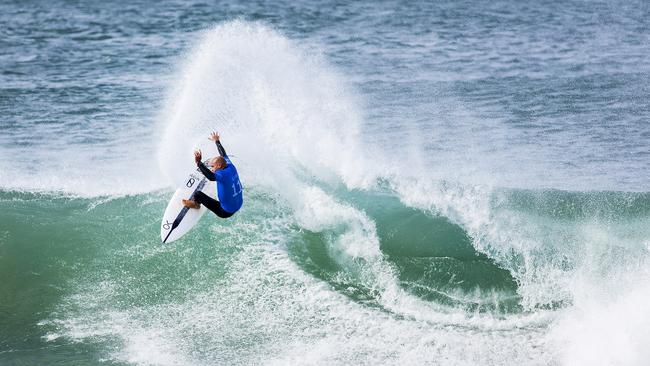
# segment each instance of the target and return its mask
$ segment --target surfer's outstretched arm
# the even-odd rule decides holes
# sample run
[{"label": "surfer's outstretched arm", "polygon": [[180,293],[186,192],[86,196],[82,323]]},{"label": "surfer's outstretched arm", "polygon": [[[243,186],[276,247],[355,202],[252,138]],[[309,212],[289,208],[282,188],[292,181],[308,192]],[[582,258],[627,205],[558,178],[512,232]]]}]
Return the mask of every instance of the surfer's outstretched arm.
[{"label": "surfer's outstretched arm", "polygon": [[202,155],[200,151],[199,149],[199,151],[195,151],[194,155],[197,166],[201,172],[207,179],[211,181],[215,181],[216,180],[214,172],[213,172],[205,166],[201,159],[202,159]]},{"label": "surfer's outstretched arm", "polygon": [[204,164],[203,162],[199,162],[197,165],[202,174],[209,180],[211,181],[215,181],[216,180],[214,172],[210,171]]},{"label": "surfer's outstretched arm", "polygon": [[213,131],[209,139],[215,142],[217,148],[220,155],[220,156],[225,157],[227,157],[227,154],[220,142],[220,137],[218,133]]},{"label": "surfer's outstretched arm", "polygon": [[219,140],[216,140],[215,143],[219,152],[219,153],[222,157],[226,157],[227,155],[225,150]]}]

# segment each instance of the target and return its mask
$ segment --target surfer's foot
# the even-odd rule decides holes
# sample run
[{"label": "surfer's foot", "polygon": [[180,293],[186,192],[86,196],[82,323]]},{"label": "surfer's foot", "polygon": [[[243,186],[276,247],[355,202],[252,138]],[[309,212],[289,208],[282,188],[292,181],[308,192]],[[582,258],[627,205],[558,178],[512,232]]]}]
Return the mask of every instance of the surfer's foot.
[{"label": "surfer's foot", "polygon": [[183,199],[182,202],[184,206],[190,208],[198,209],[200,208],[200,204],[194,201],[190,200]]}]

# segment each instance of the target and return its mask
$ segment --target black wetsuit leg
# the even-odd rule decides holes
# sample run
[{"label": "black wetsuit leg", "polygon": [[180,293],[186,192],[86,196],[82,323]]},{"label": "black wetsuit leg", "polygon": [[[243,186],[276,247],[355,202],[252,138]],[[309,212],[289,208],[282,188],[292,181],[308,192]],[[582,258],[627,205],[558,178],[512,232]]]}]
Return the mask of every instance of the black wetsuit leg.
[{"label": "black wetsuit leg", "polygon": [[197,191],[194,195],[194,200],[199,203],[202,204],[211,211],[221,218],[227,218],[231,217],[234,213],[227,212],[221,207],[220,202],[212,198],[200,191]]}]

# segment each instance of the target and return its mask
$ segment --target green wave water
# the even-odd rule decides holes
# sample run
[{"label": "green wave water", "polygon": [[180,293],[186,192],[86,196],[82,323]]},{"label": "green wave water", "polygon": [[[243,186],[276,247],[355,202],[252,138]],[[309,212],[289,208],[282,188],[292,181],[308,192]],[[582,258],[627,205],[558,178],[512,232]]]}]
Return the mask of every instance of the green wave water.
[{"label": "green wave water", "polygon": [[[12,317],[2,317],[2,357],[9,364],[47,358],[53,362],[92,363],[107,357],[129,363],[139,361],[128,354],[130,347],[152,347],[147,356],[181,354],[191,358],[178,361],[192,363],[191,356],[198,351],[201,362],[252,363],[261,350],[281,346],[274,334],[306,327],[313,340],[326,335],[318,333],[320,317],[333,315],[318,308],[312,320],[301,319],[309,305],[285,301],[305,291],[304,276],[311,276],[321,290],[340,299],[406,322],[427,319],[427,313],[400,313],[400,309],[385,306],[382,290],[362,270],[369,260],[361,256],[341,262],[341,249],[335,245],[346,229],[334,228],[315,232],[301,228],[290,210],[264,194],[248,191],[248,206],[231,223],[204,217],[200,225],[175,245],[161,245],[157,240],[158,221],[170,192],[163,191],[143,195],[86,199],[54,195],[4,191],[0,196],[0,273],[3,277],[1,310]],[[446,217],[408,207],[388,192],[350,192],[340,198],[348,198],[350,204],[364,211],[375,223],[383,257],[405,296],[422,300],[454,319],[453,313],[475,314],[475,327],[491,329],[480,313],[507,322],[508,316],[531,314],[522,301],[523,273],[511,272],[524,258],[515,256],[506,258],[516,262],[507,264],[472,246],[476,239]],[[532,191],[504,191],[493,210],[507,210],[534,221],[535,226],[548,227],[548,236],[559,230],[572,231],[586,221],[597,220],[607,232],[621,234],[617,247],[605,249],[592,265],[603,266],[606,262],[631,263],[647,257],[648,219],[650,215],[650,195],[643,193]],[[580,248],[574,248],[558,264],[554,259],[564,247],[546,250],[545,259],[569,276],[575,276],[584,259],[579,257]],[[557,291],[553,309],[560,310],[572,304]],[[234,340],[233,354],[211,353],[211,346],[220,349]],[[545,323],[525,321],[533,329]],[[174,321],[178,315],[191,323]],[[603,267],[603,276],[612,275]],[[294,271],[305,273],[296,278]]]}]

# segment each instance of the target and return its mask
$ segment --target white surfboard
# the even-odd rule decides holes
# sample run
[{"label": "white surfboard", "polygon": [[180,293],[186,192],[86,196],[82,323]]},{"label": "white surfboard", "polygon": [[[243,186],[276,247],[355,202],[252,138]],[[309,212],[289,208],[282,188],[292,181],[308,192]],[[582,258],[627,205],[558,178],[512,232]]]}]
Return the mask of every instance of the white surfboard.
[{"label": "white surfboard", "polygon": [[203,205],[198,209],[186,208],[182,203],[182,199],[192,199],[194,192],[199,190],[211,197],[216,197],[216,186],[215,182],[207,180],[197,167],[187,177],[183,186],[176,190],[165,210],[161,224],[161,239],[163,243],[170,243],[178,239],[188,232],[200,219],[207,210]]}]

